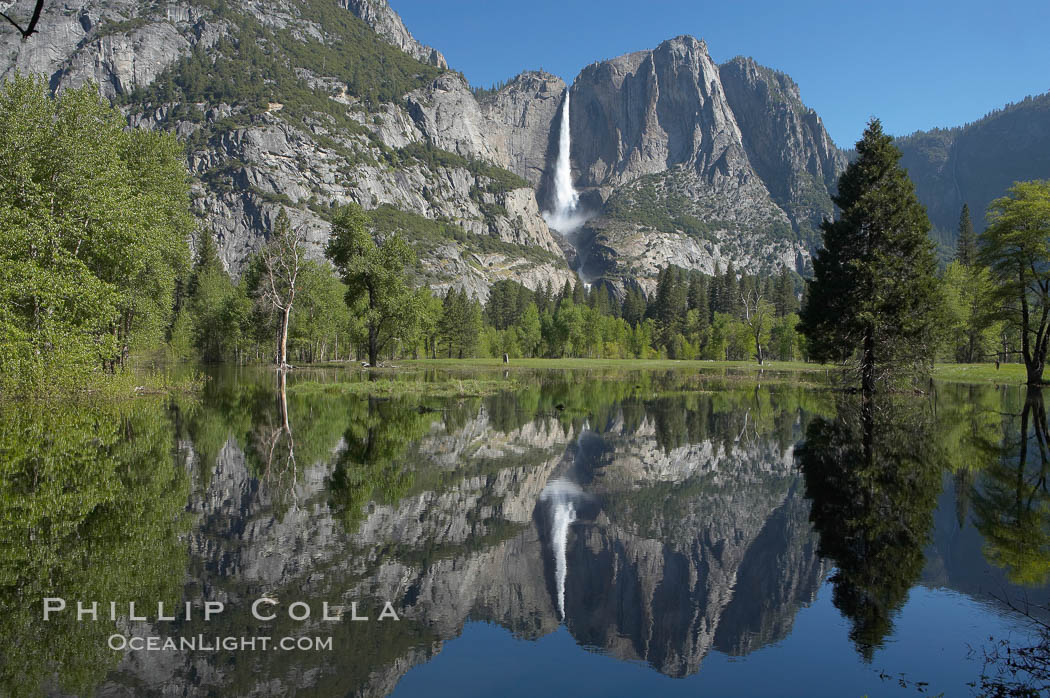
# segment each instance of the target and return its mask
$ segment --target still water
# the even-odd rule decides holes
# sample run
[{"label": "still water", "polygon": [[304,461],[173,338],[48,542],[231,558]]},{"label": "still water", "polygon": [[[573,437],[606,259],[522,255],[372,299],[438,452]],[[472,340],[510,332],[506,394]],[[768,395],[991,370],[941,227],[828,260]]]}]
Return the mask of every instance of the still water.
[{"label": "still water", "polygon": [[[1042,397],[1014,387],[939,385],[928,395],[861,404],[848,395],[774,376],[764,382],[670,372],[517,372],[489,374],[508,388],[482,398],[365,397],[336,383],[350,373],[294,372],[283,390],[267,370],[215,373],[201,396],[67,406],[7,405],[0,414],[0,695],[210,696],[479,695],[974,695],[985,681],[1016,680],[993,655],[1043,641],[1036,624],[1006,606],[1009,602],[1039,619],[1050,592],[1050,510],[1046,416]],[[448,374],[413,373],[407,381],[448,381]],[[158,649],[129,649],[130,641],[155,642]]]}]

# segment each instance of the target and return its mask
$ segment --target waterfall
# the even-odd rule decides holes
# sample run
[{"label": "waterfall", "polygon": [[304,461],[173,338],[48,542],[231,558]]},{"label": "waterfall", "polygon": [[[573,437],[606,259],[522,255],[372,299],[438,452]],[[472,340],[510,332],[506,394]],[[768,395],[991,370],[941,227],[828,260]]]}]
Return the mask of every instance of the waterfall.
[{"label": "waterfall", "polygon": [[587,217],[578,209],[579,195],[572,184],[571,165],[570,96],[567,89],[562,108],[558,147],[558,155],[555,166],[553,210],[544,212],[543,216],[549,226],[568,237],[586,221]]}]

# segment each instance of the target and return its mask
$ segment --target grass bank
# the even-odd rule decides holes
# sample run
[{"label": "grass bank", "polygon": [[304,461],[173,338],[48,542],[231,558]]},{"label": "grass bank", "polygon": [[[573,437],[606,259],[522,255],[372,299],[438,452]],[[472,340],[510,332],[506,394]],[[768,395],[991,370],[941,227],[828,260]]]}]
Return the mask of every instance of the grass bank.
[{"label": "grass bank", "polygon": [[[490,395],[502,391],[513,391],[531,384],[544,372],[566,372],[570,380],[591,381],[626,379],[640,372],[673,373],[684,380],[673,389],[724,390],[749,385],[784,383],[801,386],[824,387],[834,382],[839,367],[794,361],[790,362],[768,361],[761,366],[752,361],[695,361],[573,358],[555,359],[513,359],[505,365],[500,359],[478,359],[423,359],[398,361],[381,368],[363,369],[356,363],[334,363],[293,372],[294,380],[289,380],[289,390],[300,392],[320,392],[391,397],[465,397]],[[999,385],[1021,385],[1025,379],[1024,366],[1017,364],[1004,364],[997,370],[993,364],[938,364],[934,370],[934,379],[942,382]],[[323,369],[311,376],[313,368]]]},{"label": "grass bank", "polygon": [[292,393],[311,394],[365,395],[379,397],[422,397],[445,398],[476,397],[492,395],[505,390],[514,390],[520,387],[520,383],[514,379],[501,379],[445,377],[432,380],[397,380],[386,378],[381,378],[374,380],[357,380],[328,382],[313,380],[300,380],[289,383],[287,390]]}]

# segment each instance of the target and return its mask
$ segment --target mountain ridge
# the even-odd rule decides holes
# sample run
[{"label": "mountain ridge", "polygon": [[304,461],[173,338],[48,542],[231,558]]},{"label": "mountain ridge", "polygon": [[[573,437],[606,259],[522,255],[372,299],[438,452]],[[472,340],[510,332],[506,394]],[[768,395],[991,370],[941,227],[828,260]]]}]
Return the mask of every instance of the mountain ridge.
[{"label": "mountain ridge", "polygon": [[[709,272],[728,266],[751,273],[786,266],[803,275],[819,239],[819,222],[835,212],[830,197],[849,152],[836,146],[790,76],[741,56],[716,65],[704,41],[682,34],[650,49],[590,64],[569,85],[549,72],[524,71],[496,89],[476,92],[437,50],[419,43],[385,0],[278,0],[267,11],[239,0],[197,0],[160,7],[123,0],[67,0],[46,8],[39,35],[27,42],[6,41],[14,30],[0,29],[0,79],[16,71],[43,73],[55,92],[94,80],[103,95],[119,104],[133,127],[170,129],[186,142],[196,215],[216,239],[224,262],[234,276],[266,238],[280,208],[287,208],[293,224],[307,229],[312,255],[318,257],[328,234],[331,207],[354,201],[370,211],[393,207],[405,215],[377,215],[376,234],[403,233],[419,253],[421,279],[438,292],[455,285],[484,300],[492,282],[510,278],[533,288],[575,280],[571,262],[586,280],[606,283],[617,294],[632,285],[651,291],[659,268],[670,264]],[[1050,142],[1024,120],[1050,118],[1049,95],[956,129],[923,132],[898,139],[904,159],[946,251],[963,201],[977,212],[1015,179],[1050,176]],[[540,213],[551,206],[561,104],[571,93],[572,174],[591,221],[567,238],[547,225]],[[1012,143],[1013,163],[1002,163],[1001,142]],[[31,2],[19,0],[12,11],[23,12]]]}]

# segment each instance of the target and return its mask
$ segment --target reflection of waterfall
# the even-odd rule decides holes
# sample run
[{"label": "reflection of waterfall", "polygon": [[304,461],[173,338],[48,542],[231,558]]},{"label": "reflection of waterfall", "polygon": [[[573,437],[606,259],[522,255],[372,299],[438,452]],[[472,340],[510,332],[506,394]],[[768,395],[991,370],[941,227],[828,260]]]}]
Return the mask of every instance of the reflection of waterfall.
[{"label": "reflection of waterfall", "polygon": [[565,618],[565,583],[567,575],[567,561],[566,554],[569,526],[576,518],[575,507],[571,501],[559,501],[554,504],[552,535],[552,545],[555,557],[557,592],[559,616],[563,621]]},{"label": "reflection of waterfall", "polygon": [[573,187],[571,169],[570,97],[567,89],[562,109],[559,137],[558,153],[554,175],[554,192],[553,209],[543,213],[544,218],[549,226],[571,239],[572,235],[589,217],[585,212],[579,209],[579,195]]},{"label": "reflection of waterfall", "polygon": [[547,483],[540,497],[541,501],[549,504],[550,530],[550,542],[554,560],[555,582],[559,617],[565,621],[565,590],[568,571],[567,556],[567,547],[570,525],[578,518],[574,501],[582,497],[584,493],[578,485],[568,480],[557,478]]}]

